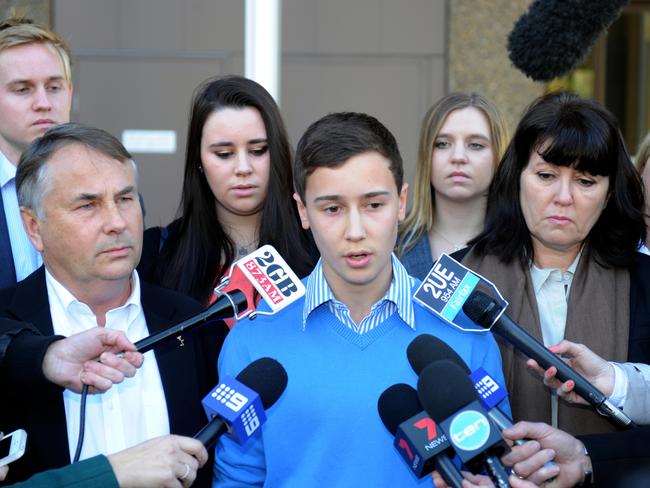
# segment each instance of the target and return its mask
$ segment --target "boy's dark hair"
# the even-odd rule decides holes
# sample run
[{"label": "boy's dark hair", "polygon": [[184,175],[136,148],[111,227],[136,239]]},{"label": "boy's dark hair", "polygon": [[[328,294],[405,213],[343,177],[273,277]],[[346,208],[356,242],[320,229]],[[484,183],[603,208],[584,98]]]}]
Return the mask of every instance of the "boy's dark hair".
[{"label": "boy's dark hair", "polygon": [[296,191],[304,202],[305,196],[306,178],[319,167],[337,167],[356,155],[374,150],[389,160],[390,170],[393,175],[398,192],[402,190],[403,178],[403,167],[402,160],[396,140],[389,130],[375,118],[364,113],[346,112],[339,112],[326,115],[310,125],[301,138],[297,147],[294,168],[294,183]]}]

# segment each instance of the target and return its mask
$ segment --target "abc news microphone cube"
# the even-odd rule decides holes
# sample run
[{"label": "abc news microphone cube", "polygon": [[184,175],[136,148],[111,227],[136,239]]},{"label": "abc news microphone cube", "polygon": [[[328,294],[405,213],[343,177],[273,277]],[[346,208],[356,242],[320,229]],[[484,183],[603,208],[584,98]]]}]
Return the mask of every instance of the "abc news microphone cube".
[{"label": "abc news microphone cube", "polygon": [[241,446],[258,433],[262,424],[267,420],[260,396],[254,391],[235,379],[224,375],[219,385],[203,398],[202,404],[209,419],[217,415],[228,422],[230,433]]},{"label": "abc news microphone cube", "polygon": [[450,446],[449,442],[446,436],[426,412],[422,412],[401,423],[398,427],[394,442],[395,447],[416,476],[420,478],[436,469],[436,456]]},{"label": "abc news microphone cube", "polygon": [[472,460],[492,447],[498,447],[503,445],[503,440],[498,428],[489,418],[487,413],[478,400],[475,400],[450,417],[439,424],[446,434],[449,441],[454,448],[461,461],[469,466]]}]

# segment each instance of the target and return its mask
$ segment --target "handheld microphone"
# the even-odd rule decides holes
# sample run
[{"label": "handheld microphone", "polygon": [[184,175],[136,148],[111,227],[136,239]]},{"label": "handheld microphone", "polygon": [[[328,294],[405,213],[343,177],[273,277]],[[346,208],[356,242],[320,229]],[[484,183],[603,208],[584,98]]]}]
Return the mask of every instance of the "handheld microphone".
[{"label": "handheld microphone", "polygon": [[205,310],[198,314],[184,321],[158,333],[147,337],[138,341],[134,344],[138,352],[144,353],[152,349],[159,344],[184,332],[190,331],[211,320],[228,318],[238,315],[242,309],[247,308],[248,302],[244,293],[239,290],[235,290],[224,294]]},{"label": "handheld microphone", "polygon": [[175,337],[181,333],[189,331],[213,319],[224,319],[229,318],[240,319],[246,316],[253,318],[258,314],[265,313],[274,313],[286,307],[305,294],[305,287],[278,252],[270,245],[264,245],[233,264],[232,268],[237,270],[250,281],[272,311],[268,312],[256,312],[254,300],[247,300],[245,293],[238,289],[226,292],[223,290],[230,289],[230,278],[232,273],[225,277],[215,291],[219,298],[202,312],[178,324],[158,333],[145,338],[135,343],[137,351],[143,353],[148,351],[162,342]]},{"label": "handheld microphone", "polygon": [[441,360],[430,364],[423,369],[418,379],[418,394],[425,411],[440,425],[460,459],[474,472],[478,472],[484,466],[491,478],[499,488],[509,487],[508,474],[499,458],[508,448],[501,436],[499,431],[477,399],[473,383],[462,368],[448,360]]},{"label": "handheld microphone", "polygon": [[528,77],[536,81],[548,81],[566,74],[574,68],[586,57],[598,38],[618,17],[622,9],[630,0],[535,0],[530,6],[528,11],[518,19],[508,37],[507,46],[511,62]]},{"label": "handheld microphone", "polygon": [[227,377],[223,378],[220,384],[203,399],[202,403],[207,415],[212,420],[193,437],[202,442],[207,449],[212,448],[220,436],[229,430],[239,444],[243,444],[259,432],[259,428],[266,420],[265,411],[275,403],[284,391],[288,380],[286,371],[279,362],[270,358],[260,358],[250,364],[239,373],[235,379]]},{"label": "handheld microphone", "polygon": [[[414,372],[419,375],[425,367],[434,362],[441,360],[448,360],[460,367],[471,379],[482,406],[487,410],[487,414],[501,431],[513,425],[508,415],[501,411],[498,404],[508,396],[505,388],[500,387],[488,373],[482,367],[470,374],[470,369],[464,361],[448,344],[436,337],[428,334],[421,334],[412,341],[407,348],[407,358]],[[525,440],[517,440],[516,444],[520,445],[524,444]]]},{"label": "handheld microphone", "polygon": [[420,478],[430,473],[435,469],[439,472],[447,484],[453,488],[461,488],[463,478],[449,457],[450,445],[446,437],[436,425],[434,421],[424,412],[414,388],[405,384],[395,384],[385,390],[380,396],[378,402],[378,410],[382,421],[387,429],[395,438],[394,445],[415,475]]},{"label": "handheld microphone", "polygon": [[504,339],[517,349],[529,357],[536,360],[541,367],[547,369],[553,365],[557,370],[557,377],[562,381],[572,380],[575,384],[575,391],[602,414],[606,416],[617,426],[627,428],[635,427],[634,423],[621,411],[612,404],[603,393],[596,388],[588,381],[513,321],[491,297],[479,291],[474,291],[468,298],[463,306],[463,310],[470,320],[485,328],[489,329]]}]

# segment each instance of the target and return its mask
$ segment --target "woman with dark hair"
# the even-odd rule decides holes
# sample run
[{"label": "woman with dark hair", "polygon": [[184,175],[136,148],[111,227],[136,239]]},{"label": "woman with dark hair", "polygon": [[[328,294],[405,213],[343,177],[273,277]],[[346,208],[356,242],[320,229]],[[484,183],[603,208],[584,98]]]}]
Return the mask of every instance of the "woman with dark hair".
[{"label": "woman with dark hair", "polygon": [[481,95],[474,93],[450,93],[437,102],[427,111],[422,123],[417,161],[413,203],[399,234],[398,243],[398,256],[411,275],[423,280],[440,254],[454,252],[464,247],[483,228],[488,188],[507,142],[507,130],[502,117],[496,105]]},{"label": "woman with dark hair", "polygon": [[[650,189],[650,165],[648,165],[648,161],[650,158],[650,132],[643,139],[639,146],[635,159],[636,167],[641,176],[646,192],[646,201],[644,210],[646,222],[646,229],[650,229],[650,196],[647,194]],[[645,242],[640,246],[639,251],[650,255],[650,249],[648,248],[649,242]]]},{"label": "woman with dark hair", "polygon": [[[644,194],[640,178],[631,161],[614,117],[598,103],[567,93],[552,93],[538,98],[528,109],[519,123],[490,187],[485,227],[463,259],[463,263],[493,282],[510,303],[507,314],[548,347],[565,339],[584,344],[601,356],[616,361],[650,362],[650,259],[636,252],[646,233],[643,215]],[[547,422],[575,435],[610,430],[612,426],[596,412],[561,404],[545,390],[536,376],[526,369],[525,359],[509,345],[501,344],[506,378],[515,419]]]},{"label": "woman with dark hair", "polygon": [[237,75],[206,80],[194,94],[189,124],[182,196],[177,219],[165,228],[154,228],[146,230],[143,257],[138,270],[145,279],[187,294],[208,305],[214,298],[213,289],[233,262],[265,244],[272,244],[298,275],[303,276],[310,272],[317,259],[311,235],[301,229],[293,200],[292,155],[285,128],[278,106],[268,92],[256,82]]}]

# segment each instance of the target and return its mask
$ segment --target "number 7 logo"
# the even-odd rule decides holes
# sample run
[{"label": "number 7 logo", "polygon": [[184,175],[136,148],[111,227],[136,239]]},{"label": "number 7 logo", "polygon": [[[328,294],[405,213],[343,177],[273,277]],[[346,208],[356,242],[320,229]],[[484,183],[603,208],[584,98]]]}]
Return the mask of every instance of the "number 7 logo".
[{"label": "number 7 logo", "polygon": [[432,441],[437,435],[436,426],[435,422],[430,418],[424,418],[412,424],[417,428],[422,430],[426,429],[427,437],[428,441]]}]

